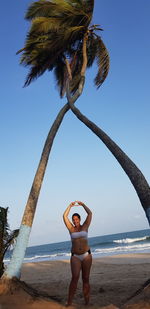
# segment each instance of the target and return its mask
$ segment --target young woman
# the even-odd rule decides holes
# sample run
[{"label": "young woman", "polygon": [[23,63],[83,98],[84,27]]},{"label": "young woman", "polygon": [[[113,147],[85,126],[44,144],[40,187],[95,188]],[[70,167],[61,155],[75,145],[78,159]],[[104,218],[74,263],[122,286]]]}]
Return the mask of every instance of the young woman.
[{"label": "young woman", "polygon": [[[72,243],[71,254],[71,267],[72,277],[69,288],[68,300],[67,304],[69,307],[72,303],[74,295],[76,290],[80,272],[81,269],[82,271],[83,289],[83,293],[86,306],[89,302],[90,292],[89,278],[90,270],[92,262],[92,257],[90,249],[88,243],[88,229],[91,222],[92,217],[92,213],[90,209],[83,203],[80,201],[76,201],[71,203],[70,204],[65,211],[63,215],[64,222],[70,234]],[[81,225],[81,219],[79,214],[75,212],[72,216],[72,223],[68,218],[68,217],[70,210],[73,206],[78,206],[78,205],[83,207],[86,211],[87,215],[85,222]]]}]

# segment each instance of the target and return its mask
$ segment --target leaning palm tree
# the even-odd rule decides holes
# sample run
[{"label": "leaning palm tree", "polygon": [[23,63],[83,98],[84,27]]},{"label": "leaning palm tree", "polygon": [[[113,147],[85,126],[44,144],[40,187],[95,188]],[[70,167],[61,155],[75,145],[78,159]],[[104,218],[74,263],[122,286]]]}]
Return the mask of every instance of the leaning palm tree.
[{"label": "leaning palm tree", "polygon": [[19,229],[14,229],[16,230],[11,231],[8,223],[8,207],[6,208],[0,207],[0,277],[3,275],[5,267],[4,264],[4,257],[6,253],[10,248],[12,246],[14,246],[14,244],[19,232]]},{"label": "leaning palm tree", "polygon": [[[142,173],[139,169],[134,163],[121,149],[105,132],[85,116],[80,111],[74,104],[73,97],[71,96],[72,88],[72,84],[71,86],[72,81],[68,78],[66,89],[66,93],[69,105],[72,111],[80,121],[84,123],[90,130],[96,134],[111,152],[120,164],[125,172],[128,176],[136,191],[149,223],[150,225],[150,187],[147,181]],[[99,66],[99,70],[96,76],[94,82],[98,89],[103,81],[101,78],[107,76],[108,61],[108,57],[107,50],[98,35],[97,36],[93,31],[95,27],[91,27],[91,29],[87,31],[87,36],[85,42],[83,58],[84,60],[85,66],[89,64],[90,59],[90,66],[97,56]],[[94,40],[95,44],[91,44],[91,39]],[[86,71],[86,67],[84,67],[84,71]],[[94,45],[95,49],[92,49]],[[102,70],[104,70],[103,75]],[[96,36],[96,38],[92,37]]]},{"label": "leaning palm tree", "polygon": [[[150,225],[150,187],[147,181],[142,173],[139,169],[134,163],[121,149],[107,134],[80,112],[74,104],[73,96],[71,96],[72,92],[72,81],[68,76],[68,80],[66,84],[66,93],[69,105],[72,111],[80,121],[82,121],[90,130],[96,134],[111,152],[117,160],[122,167],[125,172],[128,176],[136,191],[149,223]],[[95,59],[97,59],[99,69],[97,74],[94,80],[95,85],[98,89],[106,77],[108,73],[109,62],[109,58],[107,50],[103,42],[99,36],[95,34],[94,30],[100,30],[96,25],[89,28],[86,33],[86,38],[83,42],[83,48],[84,70],[85,73],[87,67],[92,65]],[[81,52],[78,52],[80,60]],[[82,62],[82,58],[80,61],[79,63]],[[74,73],[73,78],[74,80]],[[71,71],[71,65],[70,68]]]},{"label": "leaning palm tree", "polygon": [[[25,82],[25,86],[29,85],[30,83],[41,75],[47,70],[54,71],[59,89],[61,98],[65,94],[67,85],[69,80],[71,95],[72,93],[71,103],[74,103],[82,92],[84,84],[84,76],[86,68],[91,66],[96,59],[98,66],[98,72],[95,79],[95,83],[99,87],[105,79],[108,73],[109,65],[109,58],[107,50],[102,40],[94,31],[101,30],[97,25],[90,26],[94,1],[79,0],[69,1],[62,0],[48,1],[42,0],[31,4],[25,17],[32,22],[31,27],[26,40],[25,47],[18,52],[22,52],[21,64],[30,67],[30,71]],[[23,217],[19,236],[17,240],[17,244],[8,268],[3,277],[9,279],[13,277],[20,277],[20,271],[29,237],[39,195],[53,141],[65,114],[70,108],[69,104],[66,104],[59,113],[50,130],[44,146],[40,161],[29,196]]]},{"label": "leaning palm tree", "polygon": [[[22,64],[30,67],[30,71],[25,82],[25,86],[29,85],[32,81],[41,75],[47,70],[54,71],[61,96],[65,93],[65,91],[67,76],[71,79],[71,75],[70,64],[76,71],[75,77],[72,81],[72,93],[74,96],[74,103],[82,92],[84,82],[84,78],[79,79],[77,75],[77,55],[78,49],[82,49],[83,42],[85,42],[85,33],[86,33],[91,20],[94,2],[93,0],[60,0],[48,1],[42,0],[32,4],[29,8],[26,15],[26,19],[31,21],[31,28],[27,36],[25,47],[18,52],[22,52],[21,63]],[[25,254],[36,208],[40,191],[53,141],[66,112],[68,111],[70,107],[67,103],[58,114],[48,134],[34,179],[22,219],[20,230],[12,257],[7,269],[4,273],[3,278],[5,282],[12,279],[14,277],[20,278],[20,274],[22,264]],[[82,78],[84,73],[84,67],[86,67],[84,60],[80,67]]]},{"label": "leaning palm tree", "polygon": [[144,210],[149,223],[150,225],[150,188],[148,183],[144,176],[140,170],[134,163],[122,150],[105,132],[94,123],[81,113],[79,109],[77,109],[74,105],[68,89],[68,93],[67,96],[69,104],[71,109],[78,119],[86,125],[91,131],[95,133],[111,152],[117,160],[129,178],[135,189],[140,200],[142,206]]}]

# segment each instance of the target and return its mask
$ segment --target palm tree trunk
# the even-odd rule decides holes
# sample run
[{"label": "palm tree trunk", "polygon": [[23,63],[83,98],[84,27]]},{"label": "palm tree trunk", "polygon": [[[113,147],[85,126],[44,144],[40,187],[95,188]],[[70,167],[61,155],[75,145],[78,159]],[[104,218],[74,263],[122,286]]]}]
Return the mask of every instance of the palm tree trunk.
[{"label": "palm tree trunk", "polygon": [[[25,209],[16,243],[12,256],[11,260],[7,268],[2,277],[4,281],[12,279],[14,277],[20,278],[21,272],[21,268],[25,254],[25,252],[27,247],[33,221],[40,192],[41,187],[45,173],[50,153],[54,139],[62,121],[66,113],[70,108],[68,102],[61,110],[55,120],[50,130],[45,143],[42,153],[38,168],[37,169],[31,189]],[[77,99],[81,95],[84,84],[84,79],[81,79],[79,87],[75,94],[73,98],[73,104]]]},{"label": "palm tree trunk", "polygon": [[67,87],[67,96],[68,102],[72,111],[80,121],[84,123],[90,130],[96,134],[111,152],[115,157],[122,167],[125,172],[128,176],[135,189],[143,207],[147,218],[150,225],[150,187],[141,171],[139,169],[133,162],[121,149],[108,135],[95,124],[91,121],[76,108],[73,104],[73,102],[69,92],[69,87]]},{"label": "palm tree trunk", "polygon": [[58,114],[49,132],[42,152],[40,161],[35,175],[31,189],[26,206],[24,212],[20,228],[15,247],[13,251],[12,257],[10,262],[5,272],[4,273],[3,278],[11,278],[15,277],[20,278],[20,272],[28,242],[34,217],[40,191],[47,165],[52,145],[56,134],[62,121],[64,116],[69,109],[69,105],[67,103],[61,110]]},{"label": "palm tree trunk", "polygon": [[83,39],[82,54],[83,52],[82,58],[83,56],[83,61],[81,70],[80,75],[81,73],[81,77],[85,77],[85,73],[87,66],[88,59],[87,58],[87,49],[86,51],[87,47],[87,41],[88,37],[88,33],[87,31],[84,35]]}]

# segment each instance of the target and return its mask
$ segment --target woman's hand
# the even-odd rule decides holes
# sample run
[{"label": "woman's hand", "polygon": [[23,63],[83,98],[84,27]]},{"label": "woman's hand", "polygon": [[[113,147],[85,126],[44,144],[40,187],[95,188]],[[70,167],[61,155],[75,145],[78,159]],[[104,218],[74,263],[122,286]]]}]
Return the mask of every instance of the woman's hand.
[{"label": "woman's hand", "polygon": [[73,207],[75,205],[76,201],[74,202],[72,202],[68,205],[71,207]]},{"label": "woman's hand", "polygon": [[76,203],[79,203],[77,204],[84,207],[86,205],[84,203],[80,201],[76,201]]}]

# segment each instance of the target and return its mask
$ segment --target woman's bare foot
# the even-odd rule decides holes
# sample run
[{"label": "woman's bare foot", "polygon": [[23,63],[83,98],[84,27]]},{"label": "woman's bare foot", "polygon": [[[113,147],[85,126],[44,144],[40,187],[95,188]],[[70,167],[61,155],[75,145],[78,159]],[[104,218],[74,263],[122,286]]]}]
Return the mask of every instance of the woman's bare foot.
[{"label": "woman's bare foot", "polygon": [[75,304],[71,303],[73,304],[66,303],[66,307],[70,307],[71,308],[75,307]]}]

